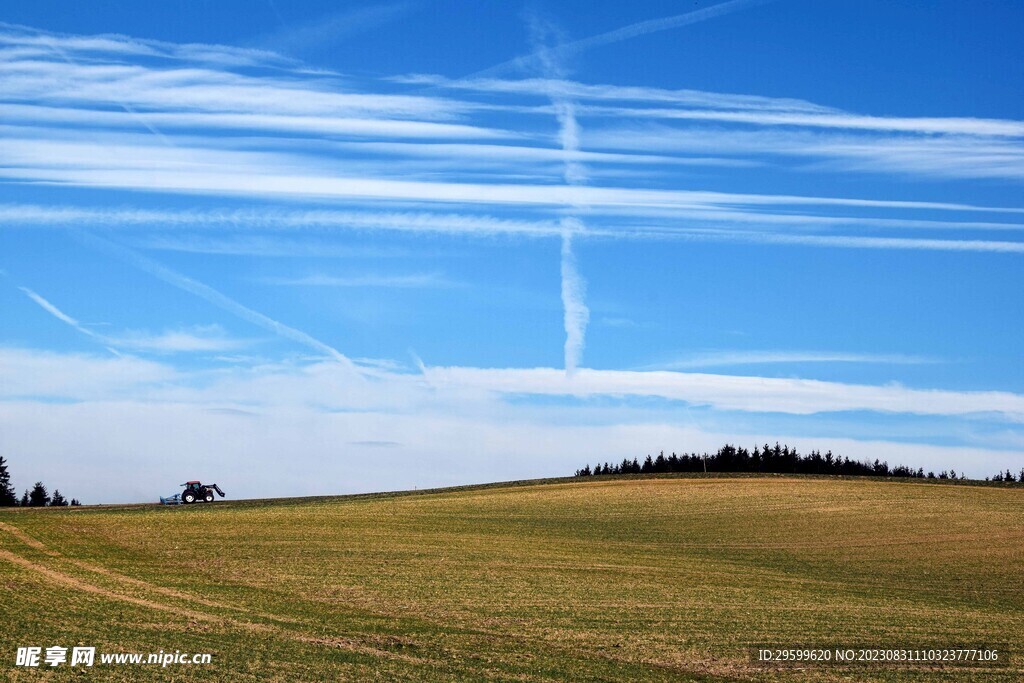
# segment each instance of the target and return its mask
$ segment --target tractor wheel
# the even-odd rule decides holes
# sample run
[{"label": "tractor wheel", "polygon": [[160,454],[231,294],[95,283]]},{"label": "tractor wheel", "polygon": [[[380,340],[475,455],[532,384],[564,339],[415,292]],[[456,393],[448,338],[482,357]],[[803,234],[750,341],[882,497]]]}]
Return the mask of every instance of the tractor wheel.
[{"label": "tractor wheel", "polygon": [[208,490],[205,494],[204,498],[205,502],[210,503],[214,501],[214,496],[213,492]]},{"label": "tractor wheel", "polygon": [[192,490],[187,490],[182,493],[181,500],[182,498],[183,503],[190,504],[195,502],[196,498],[195,494]]}]

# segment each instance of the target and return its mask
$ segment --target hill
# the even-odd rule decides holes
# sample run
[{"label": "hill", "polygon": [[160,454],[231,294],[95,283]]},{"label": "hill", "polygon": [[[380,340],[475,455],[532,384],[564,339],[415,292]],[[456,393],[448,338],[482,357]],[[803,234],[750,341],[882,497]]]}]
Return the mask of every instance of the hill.
[{"label": "hill", "polygon": [[[9,666],[20,646],[94,645],[99,653],[211,653],[208,665],[95,665],[115,680],[585,680],[1019,680],[1024,664],[977,668],[836,667],[766,668],[752,662],[748,647],[758,644],[903,645],[1006,644],[1019,657],[1024,651],[1023,491],[1009,488],[836,478],[667,476],[642,478],[598,477],[393,495],[231,502],[179,507],[141,506],[0,511],[0,584],[6,613],[0,640]],[[9,667],[13,680],[38,680],[41,671]],[[78,678],[67,665],[53,668],[54,680]]]}]

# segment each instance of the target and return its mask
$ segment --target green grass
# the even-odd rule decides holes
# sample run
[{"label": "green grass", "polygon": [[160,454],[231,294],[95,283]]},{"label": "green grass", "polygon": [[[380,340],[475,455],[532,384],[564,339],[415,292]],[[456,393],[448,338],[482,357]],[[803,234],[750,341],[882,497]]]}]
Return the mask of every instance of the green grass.
[{"label": "green grass", "polygon": [[[105,680],[501,680],[506,681],[855,680],[1020,680],[1024,666],[1024,492],[1021,488],[807,477],[668,477],[541,481],[410,494],[229,502],[179,507],[137,506],[0,511],[0,603],[4,605],[0,649],[10,680],[69,679],[81,676],[66,666],[48,672],[12,667],[18,645],[92,645],[106,652],[212,652],[212,666],[97,667],[90,673]],[[764,669],[750,662],[747,647],[763,643],[879,645],[1002,643],[1016,652],[1009,668],[844,668]]]}]

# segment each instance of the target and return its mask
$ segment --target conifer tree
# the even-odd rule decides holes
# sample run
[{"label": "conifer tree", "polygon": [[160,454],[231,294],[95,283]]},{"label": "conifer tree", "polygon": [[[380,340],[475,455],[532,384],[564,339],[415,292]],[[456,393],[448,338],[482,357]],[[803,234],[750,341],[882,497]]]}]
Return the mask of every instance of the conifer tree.
[{"label": "conifer tree", "polygon": [[6,461],[1,455],[0,457],[0,507],[5,507],[16,506],[18,502],[15,490],[10,481],[10,476]]},{"label": "conifer tree", "polygon": [[42,482],[36,482],[28,496],[28,506],[33,507],[45,507],[50,501],[50,497],[46,488]]}]

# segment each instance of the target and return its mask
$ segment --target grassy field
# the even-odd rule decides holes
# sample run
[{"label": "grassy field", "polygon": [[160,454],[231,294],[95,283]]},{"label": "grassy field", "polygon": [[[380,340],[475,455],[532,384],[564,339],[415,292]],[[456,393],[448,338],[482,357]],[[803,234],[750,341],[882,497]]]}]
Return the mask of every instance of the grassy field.
[{"label": "grassy field", "polygon": [[[1024,488],[847,479],[779,477],[691,478],[601,478],[396,495],[233,502],[178,507],[138,506],[0,511],[0,646],[9,680],[78,679],[84,670],[61,666],[47,672],[13,667],[17,645],[92,645],[100,652],[211,652],[214,662],[205,666],[99,666],[89,672],[96,680],[517,680],[674,680],[1022,680],[1024,662]],[[1002,643],[1016,653],[1008,668],[765,668],[751,662],[747,647],[764,643],[879,645]]]}]

